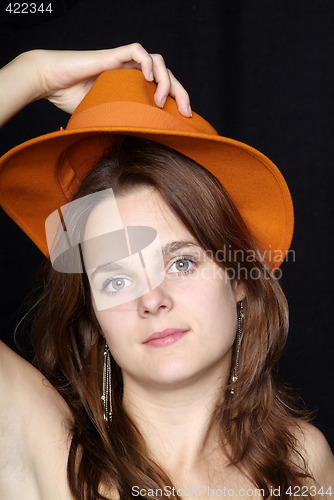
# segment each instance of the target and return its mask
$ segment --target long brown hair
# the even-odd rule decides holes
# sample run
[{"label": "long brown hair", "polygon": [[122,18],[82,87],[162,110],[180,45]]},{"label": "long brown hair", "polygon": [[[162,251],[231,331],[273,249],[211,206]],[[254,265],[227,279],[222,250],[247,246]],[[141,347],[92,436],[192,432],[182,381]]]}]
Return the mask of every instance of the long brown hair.
[{"label": "long brown hair", "polygon": [[[295,402],[277,379],[274,370],[285,346],[288,328],[288,312],[285,297],[277,280],[259,253],[258,246],[224,188],[209,172],[185,156],[159,144],[135,137],[122,137],[87,176],[76,193],[76,198],[111,187],[116,195],[142,185],[153,186],[162,196],[171,209],[206,251],[210,251],[220,266],[226,269],[233,279],[242,283],[246,291],[244,333],[240,354],[238,380],[227,385],[212,417],[212,422],[218,422],[221,430],[221,446],[231,463],[240,467],[259,489],[263,489],[265,498],[271,498],[270,488],[281,488],[281,498],[290,498],[283,493],[290,487],[301,486],[309,476],[296,439],[296,430],[304,413],[295,409]],[[34,338],[38,367],[58,390],[73,411],[72,438],[68,462],[68,477],[70,488],[75,498],[94,500],[102,497],[101,484],[117,491],[121,499],[132,498],[131,487],[157,490],[173,483],[162,469],[150,459],[144,439],[122,405],[122,373],[116,363],[112,361],[112,390],[113,418],[109,429],[104,422],[101,401],[104,339],[93,310],[87,278],[84,274],[71,275],[54,272],[49,265],[44,280],[44,295],[34,327]]]}]

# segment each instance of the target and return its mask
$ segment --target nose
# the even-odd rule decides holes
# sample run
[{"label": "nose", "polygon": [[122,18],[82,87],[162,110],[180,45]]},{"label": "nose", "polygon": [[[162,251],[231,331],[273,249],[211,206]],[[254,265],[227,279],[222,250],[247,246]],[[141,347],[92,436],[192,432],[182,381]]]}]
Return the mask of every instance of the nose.
[{"label": "nose", "polygon": [[162,313],[169,312],[173,307],[173,302],[172,298],[165,288],[164,286],[158,286],[139,298],[138,301],[138,312],[141,317],[147,317],[151,315],[156,315]]}]

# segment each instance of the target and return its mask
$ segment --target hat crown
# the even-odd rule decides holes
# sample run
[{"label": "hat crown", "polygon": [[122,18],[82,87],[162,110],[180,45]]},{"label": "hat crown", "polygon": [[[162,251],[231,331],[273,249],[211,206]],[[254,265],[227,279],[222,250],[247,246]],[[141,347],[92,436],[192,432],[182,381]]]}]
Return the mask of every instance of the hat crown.
[{"label": "hat crown", "polygon": [[162,130],[185,131],[196,134],[198,133],[218,136],[214,128],[204,119],[194,112],[192,118],[187,118],[181,115],[173,98],[168,96],[163,109],[158,108],[154,100],[156,86],[155,82],[148,82],[141,71],[136,69],[108,70],[99,76],[91,89],[72,114],[66,129],[71,130],[86,128],[94,126],[101,127],[123,126],[127,128],[132,127],[143,127]]}]

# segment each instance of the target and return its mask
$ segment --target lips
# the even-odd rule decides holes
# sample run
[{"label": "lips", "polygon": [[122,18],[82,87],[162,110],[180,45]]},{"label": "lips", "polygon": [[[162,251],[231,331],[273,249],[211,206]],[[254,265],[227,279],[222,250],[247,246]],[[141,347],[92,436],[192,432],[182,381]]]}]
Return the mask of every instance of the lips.
[{"label": "lips", "polygon": [[176,342],[186,334],[190,331],[187,329],[182,329],[168,328],[159,332],[155,332],[142,343],[154,347],[160,347],[171,344]]}]

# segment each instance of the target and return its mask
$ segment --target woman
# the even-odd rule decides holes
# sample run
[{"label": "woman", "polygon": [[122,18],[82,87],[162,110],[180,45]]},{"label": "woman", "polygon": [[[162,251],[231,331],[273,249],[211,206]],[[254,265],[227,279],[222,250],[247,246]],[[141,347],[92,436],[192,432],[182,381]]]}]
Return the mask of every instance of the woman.
[{"label": "woman", "polygon": [[[211,126],[190,111],[187,95],[157,57],[150,58],[141,48],[120,48],[123,62],[132,58],[141,63],[147,79],[162,80],[155,94],[154,84],[146,84],[138,72],[104,72],[72,117],[67,129],[33,141],[6,154],[1,163],[1,197],[4,208],[50,258],[55,270],[47,269],[34,330],[39,373],[2,345],[1,353],[1,429],[1,449],[7,450],[1,464],[1,498],[24,498],[130,498],[134,496],[161,498],[172,492],[176,497],[199,496],[330,497],[334,467],[331,452],[321,433],[307,423],[272,373],[283,348],[287,331],[287,311],[284,296],[273,273],[283,259],[292,237],[292,206],[285,182],[269,160],[247,146],[216,136]],[[110,59],[94,66],[78,64],[77,82],[110,68]],[[121,244],[113,245],[116,236],[125,248],[110,260],[104,252],[106,239],[119,251]],[[167,91],[174,95],[184,118],[178,115],[172,100],[163,101]],[[42,96],[33,84],[29,86],[29,100]],[[58,87],[73,86],[73,80],[58,84],[51,92],[59,96]],[[26,92],[15,104],[19,108],[26,103]],[[164,114],[153,107],[153,101],[165,106]],[[131,296],[138,278],[140,290]],[[52,72],[42,81],[55,81]],[[138,50],[147,63],[132,54]],[[43,226],[46,217],[48,248]],[[212,174],[224,181],[225,190]],[[6,109],[9,118],[17,109]],[[44,95],[49,94],[51,85],[47,83]],[[13,68],[20,72],[21,60]],[[29,183],[23,176],[29,171]]]}]

